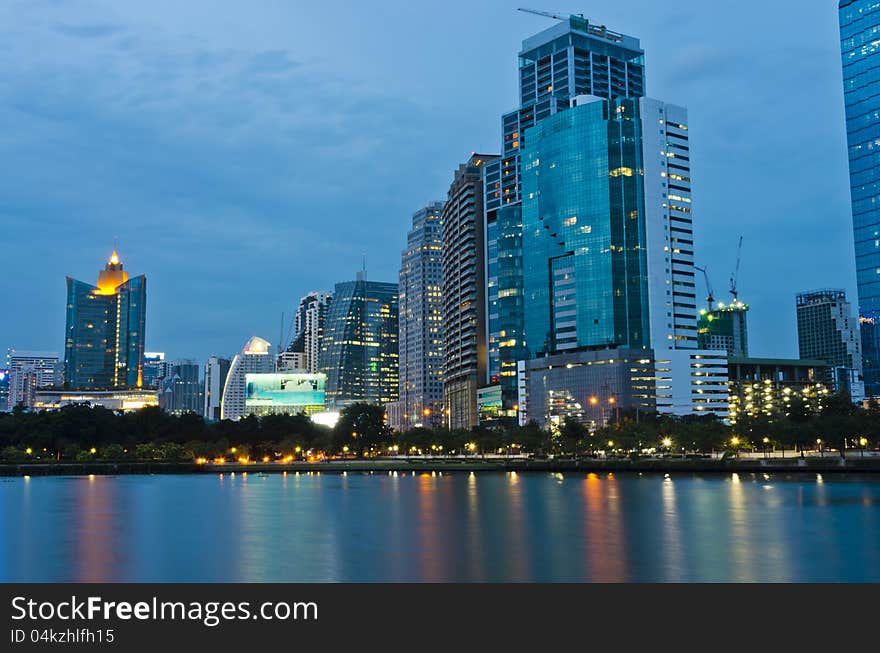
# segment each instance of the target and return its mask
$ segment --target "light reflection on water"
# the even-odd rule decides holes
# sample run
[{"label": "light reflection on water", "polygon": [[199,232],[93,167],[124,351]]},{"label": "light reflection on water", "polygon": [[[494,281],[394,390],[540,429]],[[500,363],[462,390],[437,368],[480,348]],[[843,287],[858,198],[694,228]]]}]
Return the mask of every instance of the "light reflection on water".
[{"label": "light reflection on water", "polygon": [[0,581],[254,581],[442,582],[447,581],[662,581],[880,581],[880,479],[844,477],[693,476],[564,474],[367,473],[334,474],[145,476],[0,479]]}]

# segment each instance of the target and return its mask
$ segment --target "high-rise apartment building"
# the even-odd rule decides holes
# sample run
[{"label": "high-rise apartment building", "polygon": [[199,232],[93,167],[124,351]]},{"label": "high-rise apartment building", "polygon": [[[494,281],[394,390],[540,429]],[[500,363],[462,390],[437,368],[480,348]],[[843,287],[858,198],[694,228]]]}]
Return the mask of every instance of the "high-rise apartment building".
[{"label": "high-rise apartment building", "polygon": [[799,354],[802,359],[823,360],[831,368],[832,378],[827,380],[838,391],[847,391],[855,403],[864,399],[865,394],[858,324],[844,290],[836,289],[828,289],[797,294],[796,298]]},{"label": "high-rise apartment building", "polygon": [[471,428],[478,424],[477,389],[486,383],[486,323],[485,234],[483,199],[483,167],[499,157],[492,155],[473,154],[455,172],[442,213],[442,284],[443,306],[442,316],[443,334],[443,391],[447,426],[451,428]]},{"label": "high-rise apartment building", "polygon": [[880,396],[880,74],[880,4],[875,0],[840,0],[839,16],[848,144],[854,242],[857,280],[862,362],[866,394],[873,397]]},{"label": "high-rise apartment building", "polygon": [[15,406],[22,405],[27,408],[34,408],[37,389],[59,386],[62,380],[60,359],[57,352],[31,351],[8,349],[7,354],[6,366],[8,371],[8,388],[7,403],[3,405],[3,409],[12,410]]},{"label": "high-rise apartment building", "polygon": [[246,374],[265,373],[275,372],[275,358],[271,352],[271,344],[267,341],[256,336],[252,336],[241,351],[235,355],[232,361],[224,383],[220,407],[220,418],[224,420],[237,420],[246,415]]},{"label": "high-rise apartment building", "polygon": [[67,389],[115,389],[138,388],[143,386],[144,338],[146,307],[146,279],[144,275],[129,278],[115,250],[104,269],[100,271],[96,286],[67,277],[67,304],[64,364],[64,384]]},{"label": "high-rise apartment building", "polygon": [[200,380],[200,365],[194,360],[184,359],[175,361],[170,366],[169,372],[161,380],[159,390],[159,405],[167,412],[174,414],[181,414],[189,412],[201,413],[203,409],[202,400],[202,386]]},{"label": "high-rise apartment building", "polygon": [[203,399],[203,415],[207,420],[221,420],[221,400],[231,363],[229,359],[211,355],[205,365]]},{"label": "high-rise apartment building", "polygon": [[367,281],[362,271],[355,281],[337,283],[325,322],[318,371],[327,375],[325,394],[327,405],[337,409],[356,402],[365,402],[384,406],[398,400],[398,287],[396,283]]},{"label": "high-rise apartment building", "polygon": [[0,369],[0,412],[8,410],[9,406],[9,370],[4,368],[5,369]]},{"label": "high-rise apartment building", "polygon": [[408,234],[406,248],[402,253],[399,280],[399,393],[396,422],[391,426],[399,430],[418,425],[439,425],[443,420],[443,323],[442,262],[443,242],[441,226],[442,202],[433,202],[413,213],[412,227]]},{"label": "high-rise apartment building", "polygon": [[[295,353],[300,353],[304,355],[302,359],[295,359],[298,366],[305,371],[311,374],[317,373],[325,322],[328,310],[332,300],[332,292],[314,292],[309,293],[300,300],[295,316],[295,334],[293,342],[289,346],[286,352]],[[294,361],[294,357],[289,357],[289,361]]]}]

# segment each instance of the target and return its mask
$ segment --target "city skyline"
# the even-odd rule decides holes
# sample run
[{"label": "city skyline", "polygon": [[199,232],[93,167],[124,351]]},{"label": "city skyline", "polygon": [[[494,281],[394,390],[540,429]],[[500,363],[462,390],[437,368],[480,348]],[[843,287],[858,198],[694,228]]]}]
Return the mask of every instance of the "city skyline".
[{"label": "city skyline", "polygon": [[[114,46],[124,53],[111,71],[111,81],[77,101],[66,88],[76,65],[62,63],[50,49],[32,62],[14,58],[22,44],[14,39],[6,46],[16,64],[6,75],[7,109],[16,136],[0,143],[0,153],[25,163],[0,183],[0,191],[10,200],[3,213],[8,265],[23,271],[2,281],[3,306],[10,317],[0,325],[0,347],[58,350],[64,311],[39,306],[62,306],[64,275],[89,278],[93,260],[105,260],[114,235],[120,237],[120,253],[130,267],[152,279],[146,349],[167,352],[170,358],[232,354],[247,337],[260,333],[273,342],[282,310],[290,315],[298,299],[312,290],[327,290],[354,275],[366,250],[369,280],[394,281],[409,219],[421,203],[446,194],[453,168],[473,150],[497,154],[500,133],[498,116],[510,110],[515,95],[515,55],[522,39],[552,25],[552,21],[519,13],[512,3],[493,3],[474,11],[492,13],[508,31],[502,40],[478,41],[482,73],[468,80],[466,59],[422,52],[405,66],[442,66],[433,81],[471,98],[467,109],[448,98],[440,100],[415,81],[411,97],[394,109],[404,89],[359,89],[339,112],[324,117],[327,139],[285,151],[261,140],[259,115],[240,125],[234,115],[223,116],[219,100],[241,100],[228,110],[234,114],[258,99],[268,117],[296,79],[307,87],[330,93],[353,79],[360,63],[340,71],[324,86],[311,87],[293,48],[252,53],[245,37],[238,51],[226,51],[216,42],[200,44],[202,53],[175,51],[175,28],[161,24],[153,42],[131,25],[136,15],[68,20],[62,14],[38,24],[22,8],[24,32],[35,30],[51,42],[74,44],[81,54]],[[736,240],[744,234],[741,298],[750,304],[750,351],[755,355],[797,355],[795,294],[831,285],[856,298],[836,3],[803,9],[805,25],[818,29],[808,48],[785,32],[772,45],[761,40],[785,27],[785,10],[761,7],[764,20],[748,33],[713,32],[715,40],[707,45],[701,19],[722,24],[728,8],[692,11],[676,26],[667,9],[636,2],[575,8],[596,21],[640,38],[647,55],[648,94],[687,105],[699,169],[695,182],[702,221],[695,230],[701,244],[698,264],[708,264],[720,301],[736,259]],[[197,106],[190,125],[168,125],[169,134],[140,133],[145,161],[135,161],[130,174],[161,170],[160,153],[199,155],[173,163],[172,172],[190,172],[175,180],[167,172],[134,187],[136,180],[103,168],[86,168],[106,179],[53,164],[37,171],[38,155],[63,160],[84,153],[91,167],[120,161],[120,149],[139,120],[167,118],[161,100],[132,94],[129,75],[150,70],[119,70],[145,60],[142,55],[175,53],[188,63],[178,80],[204,66],[218,93]],[[264,181],[260,184],[280,183],[278,179],[301,170],[261,167],[274,161],[320,160],[328,151],[347,145],[346,155],[334,175],[340,196],[309,207],[309,196],[258,185],[244,193],[220,186],[231,179],[249,183],[256,181],[227,162],[208,165],[207,139],[233,124],[238,128],[223,155],[253,154]],[[787,79],[774,79],[773,89],[787,103],[810,105],[812,111],[793,113],[772,107],[767,70],[750,72],[732,47],[774,54]],[[68,131],[79,120],[93,121],[94,136],[110,126],[104,149],[71,140]],[[124,103],[105,95],[112,81],[127,86],[134,123],[115,113]],[[55,249],[48,265],[23,267],[33,251],[23,245],[37,240]],[[257,90],[242,90],[218,74],[248,63],[241,79],[260,79]],[[349,119],[363,113],[372,134],[332,123],[350,111]],[[337,16],[340,32],[367,18],[358,7]],[[35,73],[55,71],[48,88],[55,92],[38,99]],[[180,145],[184,150],[162,150],[180,128],[190,137]],[[672,52],[659,45],[663,26],[681,49]],[[107,193],[98,211],[92,197],[95,183]],[[711,97],[724,82],[735,84],[723,100]],[[205,41],[222,41],[214,25],[203,32]],[[194,89],[182,89],[171,100],[186,103]],[[304,186],[331,182],[306,176],[298,182]],[[454,125],[453,136],[423,138]],[[399,9],[413,21],[426,9]],[[376,124],[378,113],[392,111],[389,124]],[[388,83],[398,84],[408,76],[388,72]],[[787,85],[809,81],[793,98]],[[35,186],[38,171],[53,194]],[[267,42],[274,46],[281,36],[272,30]],[[357,180],[346,174],[365,165]],[[434,109],[425,109],[427,99],[438,99]],[[377,57],[390,57],[392,53],[378,47]],[[406,25],[388,24],[397,35]],[[374,71],[367,82],[382,82]]]}]

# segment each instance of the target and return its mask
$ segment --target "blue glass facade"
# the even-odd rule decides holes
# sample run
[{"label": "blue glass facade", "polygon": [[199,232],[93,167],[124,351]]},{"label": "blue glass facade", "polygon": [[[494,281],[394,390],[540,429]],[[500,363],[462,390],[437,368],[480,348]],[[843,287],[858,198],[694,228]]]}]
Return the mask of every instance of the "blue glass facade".
[{"label": "blue glass facade", "polygon": [[641,181],[641,128],[637,100],[591,102],[547,118],[528,131],[528,143],[523,152],[522,249],[523,253],[524,331],[529,354],[534,357],[571,349],[616,346],[638,349],[650,346],[643,192]]},{"label": "blue glass facade", "polygon": [[848,141],[855,251],[865,391],[868,396],[880,396],[880,0],[842,0],[839,5],[839,12]]},{"label": "blue glass facade", "polygon": [[488,382],[502,384],[504,412],[510,412],[517,402],[516,379],[516,362],[527,357],[523,335],[524,323],[522,217],[521,195],[522,181],[521,158],[530,128],[547,118],[570,108],[578,95],[590,95],[610,99],[644,96],[644,53],[637,39],[590,24],[578,15],[524,40],[519,57],[520,108],[502,116],[502,158],[487,165],[484,172],[486,217],[487,307]]},{"label": "blue glass facade", "polygon": [[360,280],[336,284],[333,297],[324,326],[324,335],[319,358],[319,370],[327,375],[326,400],[337,408],[353,402],[365,402],[383,405],[398,400],[398,284],[372,281]]},{"label": "blue glass facade", "polygon": [[73,279],[67,278],[67,303],[64,370],[65,387],[76,389],[119,389],[140,387],[143,383],[143,371],[146,289],[146,280],[143,275],[125,281],[111,290]]}]

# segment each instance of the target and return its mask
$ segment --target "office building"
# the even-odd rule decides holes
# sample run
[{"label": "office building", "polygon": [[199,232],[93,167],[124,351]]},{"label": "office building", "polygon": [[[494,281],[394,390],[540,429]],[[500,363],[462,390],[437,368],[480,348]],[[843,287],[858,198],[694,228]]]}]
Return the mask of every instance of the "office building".
[{"label": "office building", "polygon": [[521,152],[527,141],[526,130],[547,117],[572,107],[577,96],[586,95],[612,100],[629,97],[642,97],[645,88],[644,55],[638,39],[611,31],[603,26],[592,24],[581,16],[571,16],[569,20],[560,22],[523,41],[519,57],[520,107],[502,117],[502,157],[485,165],[485,177],[487,312],[487,379],[490,384],[499,384],[502,390],[502,416],[510,419],[516,416],[517,392],[517,362],[528,357],[523,330],[524,317],[522,251]]},{"label": "office building", "polygon": [[58,353],[52,352],[9,349],[7,353],[6,367],[8,371],[8,388],[7,403],[3,405],[4,410],[11,410],[20,404],[26,408],[33,408],[35,404],[35,394],[38,389],[57,386],[62,383],[61,365]]},{"label": "office building", "polygon": [[159,380],[166,375],[165,363],[166,364],[164,352],[144,352],[143,375],[143,387],[158,387]]},{"label": "office building", "polygon": [[447,427],[455,429],[467,429],[477,425],[477,389],[486,385],[485,236],[483,201],[483,167],[498,156],[474,154],[456,170],[442,212],[442,257],[443,393]]},{"label": "office building", "polygon": [[866,394],[872,397],[880,396],[880,84],[877,71],[880,67],[880,4],[875,0],[840,0],[839,17],[848,145],[856,269],[858,288],[858,308],[861,336],[862,367]]},{"label": "office building", "polygon": [[175,361],[171,364],[167,374],[161,379],[159,389],[159,405],[167,412],[174,414],[181,414],[191,412],[201,414],[203,409],[202,396],[202,385],[200,381],[200,365],[194,360],[183,359]]},{"label": "office building", "polygon": [[735,423],[747,416],[752,418],[763,417],[772,419],[793,415],[814,415],[821,412],[825,400],[833,389],[827,382],[832,369],[824,360],[731,357],[728,362],[729,391],[730,401],[729,413],[730,423]]},{"label": "office building", "polygon": [[146,279],[144,275],[129,278],[115,250],[104,269],[100,271],[96,286],[67,277],[67,307],[65,336],[64,377],[65,388],[99,390],[138,388],[143,386],[144,338],[146,307]]},{"label": "office building", "polygon": [[248,341],[242,350],[233,357],[223,387],[220,406],[220,419],[225,420],[237,420],[246,415],[246,378],[248,374],[271,373],[275,371],[275,356],[270,352],[271,344],[267,341],[254,335]]},{"label": "office building", "polygon": [[319,362],[320,372],[326,375],[326,401],[335,411],[357,401],[385,406],[398,400],[398,287],[396,283],[367,281],[365,272],[359,272],[356,281],[337,283],[325,322]]},{"label": "office building", "polygon": [[7,411],[9,408],[9,373],[8,369],[0,369],[0,412]]},{"label": "office building", "polygon": [[307,373],[309,365],[309,356],[305,352],[291,351],[284,351],[278,355],[276,367],[278,371],[298,372]]},{"label": "office building", "polygon": [[246,374],[246,414],[259,416],[285,414],[292,415],[311,415],[325,412],[325,394],[326,376],[322,374],[279,372],[270,374]]},{"label": "office building", "polygon": [[748,343],[747,314],[750,306],[737,300],[730,304],[719,304],[710,310],[704,309],[700,310],[698,321],[698,345],[700,349],[726,351],[731,357],[748,357]]},{"label": "office building", "polygon": [[844,290],[828,289],[797,294],[796,300],[799,352],[801,358],[825,361],[830,368],[830,378],[824,380],[837,392],[848,392],[855,404],[866,398],[862,367],[861,345],[858,324]]},{"label": "office building", "polygon": [[211,355],[205,365],[203,391],[203,415],[206,419],[214,421],[221,419],[221,398],[231,363],[229,359],[213,355]]},{"label": "office building", "polygon": [[313,292],[309,293],[300,300],[294,319],[295,333],[293,341],[287,348],[287,352],[302,354],[302,357],[287,357],[283,365],[297,365],[301,369],[311,374],[318,373],[319,360],[326,316],[333,297],[331,292]]},{"label": "office building", "polygon": [[399,407],[389,407],[389,424],[398,431],[418,425],[439,426],[443,420],[443,324],[442,263],[443,241],[441,227],[442,202],[433,202],[415,212],[412,218],[412,227],[408,234],[406,248],[402,253],[399,281]]},{"label": "office building", "polygon": [[625,415],[636,418],[656,413],[683,415],[691,414],[714,415],[723,421],[728,418],[728,381],[727,358],[725,352],[705,352],[697,350],[670,350],[658,352],[642,349],[615,348],[573,350],[518,362],[518,392],[519,424],[524,425],[532,420],[545,428],[555,429],[567,419],[574,419],[587,425],[591,430],[604,427]]}]

